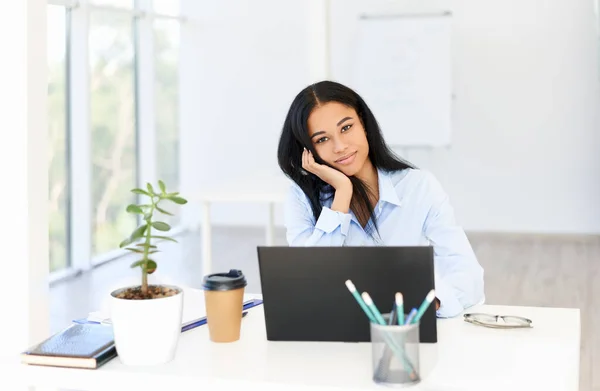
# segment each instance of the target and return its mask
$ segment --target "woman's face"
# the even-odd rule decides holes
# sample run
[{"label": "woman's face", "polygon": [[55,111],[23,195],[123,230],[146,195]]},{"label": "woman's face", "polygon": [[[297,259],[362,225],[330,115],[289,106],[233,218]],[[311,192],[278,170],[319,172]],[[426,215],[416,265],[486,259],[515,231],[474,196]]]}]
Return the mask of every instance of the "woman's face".
[{"label": "woman's face", "polygon": [[309,135],[316,151],[320,158],[348,176],[353,176],[360,172],[368,158],[369,152],[369,147],[364,128],[357,114],[353,108],[336,102],[330,102],[314,108],[308,119]]}]

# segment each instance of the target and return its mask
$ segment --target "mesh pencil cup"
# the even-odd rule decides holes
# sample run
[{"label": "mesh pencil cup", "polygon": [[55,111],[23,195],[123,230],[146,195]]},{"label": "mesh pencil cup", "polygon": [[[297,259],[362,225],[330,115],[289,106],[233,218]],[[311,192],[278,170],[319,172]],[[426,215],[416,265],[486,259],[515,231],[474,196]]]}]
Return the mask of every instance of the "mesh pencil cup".
[{"label": "mesh pencil cup", "polygon": [[420,383],[419,368],[419,323],[404,325],[387,325],[389,314],[385,314],[384,318],[386,321],[386,325],[381,325],[374,323],[370,324],[372,355],[373,381],[377,383],[390,386],[403,387],[414,385]]}]

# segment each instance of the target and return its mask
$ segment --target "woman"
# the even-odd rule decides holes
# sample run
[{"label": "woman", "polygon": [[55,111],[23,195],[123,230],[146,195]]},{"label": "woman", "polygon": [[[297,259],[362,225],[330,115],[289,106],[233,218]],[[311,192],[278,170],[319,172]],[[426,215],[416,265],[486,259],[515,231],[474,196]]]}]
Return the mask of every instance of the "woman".
[{"label": "woman", "polygon": [[395,156],[386,145],[374,116],[362,98],[348,87],[327,80],[306,88],[298,94],[292,103],[284,123],[278,149],[278,162],[281,169],[294,182],[285,207],[285,223],[290,246],[362,246],[375,245],[392,246],[433,245],[434,252],[437,317],[455,317],[466,308],[484,301],[483,272],[464,232],[455,222],[453,210],[445,193],[437,180],[429,173],[415,168]]}]

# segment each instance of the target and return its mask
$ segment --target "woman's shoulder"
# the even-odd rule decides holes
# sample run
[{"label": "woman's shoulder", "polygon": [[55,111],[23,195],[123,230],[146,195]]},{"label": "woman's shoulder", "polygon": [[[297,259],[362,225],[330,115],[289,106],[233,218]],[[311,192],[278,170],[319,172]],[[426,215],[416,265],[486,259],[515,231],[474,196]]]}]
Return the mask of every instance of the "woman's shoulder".
[{"label": "woman's shoulder", "polygon": [[299,184],[291,180],[287,191],[286,199],[286,203],[290,203],[294,204],[299,202],[307,206],[311,204],[308,197]]},{"label": "woman's shoulder", "polygon": [[303,191],[299,185],[295,182],[294,181],[290,181],[289,186],[288,184],[287,195],[288,199],[291,198],[306,197]]},{"label": "woman's shoulder", "polygon": [[443,192],[442,186],[434,174],[429,170],[417,168],[406,168],[408,169],[399,170],[388,173],[391,181],[398,194],[402,196],[417,194],[421,196],[425,194]]},{"label": "woman's shoulder", "polygon": [[436,180],[434,175],[429,171],[425,169],[417,168],[408,168],[404,169],[386,172],[394,184],[407,183],[413,184],[424,183]]}]

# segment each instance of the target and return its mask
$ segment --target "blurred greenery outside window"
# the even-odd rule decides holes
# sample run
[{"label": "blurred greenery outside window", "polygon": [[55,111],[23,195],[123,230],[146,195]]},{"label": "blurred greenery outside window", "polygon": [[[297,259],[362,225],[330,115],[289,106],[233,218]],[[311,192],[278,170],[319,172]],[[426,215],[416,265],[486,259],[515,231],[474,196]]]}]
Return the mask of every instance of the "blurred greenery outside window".
[{"label": "blurred greenery outside window", "polygon": [[[180,20],[155,18],[151,24],[154,53],[152,58],[139,57],[137,50],[135,13],[91,8],[87,37],[89,73],[89,129],[75,129],[90,132],[90,173],[91,195],[69,187],[69,148],[78,148],[69,144],[69,113],[68,34],[78,34],[70,29],[69,10],[63,6],[48,4],[48,58],[49,218],[50,272],[71,267],[70,250],[70,227],[70,201],[72,197],[91,197],[91,221],[81,223],[91,225],[91,240],[90,257],[96,257],[118,248],[118,243],[131,232],[137,223],[136,216],[125,212],[125,205],[137,202],[130,190],[138,186],[139,144],[139,131],[136,121],[137,100],[136,75],[142,61],[154,61],[154,116],[156,143],[156,178],[164,180],[170,189],[179,189],[179,121],[178,117],[179,73],[179,40]],[[166,2],[155,0],[155,11],[167,14],[178,14],[178,1],[172,0]],[[132,8],[135,2],[127,0],[93,0],[92,5]],[[172,217],[168,222],[175,227],[179,221]]]}]

